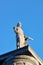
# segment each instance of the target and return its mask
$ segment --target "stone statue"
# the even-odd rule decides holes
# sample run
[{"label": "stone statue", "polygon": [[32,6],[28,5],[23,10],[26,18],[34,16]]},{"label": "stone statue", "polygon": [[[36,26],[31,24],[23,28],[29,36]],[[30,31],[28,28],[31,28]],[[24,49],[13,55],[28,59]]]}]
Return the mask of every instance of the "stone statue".
[{"label": "stone statue", "polygon": [[17,26],[13,27],[14,30],[16,34],[16,43],[17,49],[23,47],[27,45],[27,43],[26,43],[29,38],[29,40],[33,40],[31,37],[27,38],[29,37],[25,36],[23,31],[21,27],[22,25],[20,21],[19,23],[18,21]]}]

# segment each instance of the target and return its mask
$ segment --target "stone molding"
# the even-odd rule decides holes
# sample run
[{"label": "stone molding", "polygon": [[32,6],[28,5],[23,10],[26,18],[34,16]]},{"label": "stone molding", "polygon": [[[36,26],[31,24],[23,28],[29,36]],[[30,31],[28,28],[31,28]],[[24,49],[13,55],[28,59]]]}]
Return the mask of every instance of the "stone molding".
[{"label": "stone molding", "polygon": [[3,65],[39,65],[38,61],[34,58],[30,56],[24,55],[17,55],[19,56],[14,56],[16,57],[9,60],[5,61]]}]

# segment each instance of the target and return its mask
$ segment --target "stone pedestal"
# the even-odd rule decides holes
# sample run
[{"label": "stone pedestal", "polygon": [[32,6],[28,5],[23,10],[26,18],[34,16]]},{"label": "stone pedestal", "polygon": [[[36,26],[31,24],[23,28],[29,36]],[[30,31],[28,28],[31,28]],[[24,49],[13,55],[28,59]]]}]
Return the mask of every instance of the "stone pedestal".
[{"label": "stone pedestal", "polygon": [[38,55],[34,52],[30,46],[26,46],[26,47],[21,48],[13,51],[1,56],[0,59],[2,63],[0,65],[43,65],[42,61]]}]

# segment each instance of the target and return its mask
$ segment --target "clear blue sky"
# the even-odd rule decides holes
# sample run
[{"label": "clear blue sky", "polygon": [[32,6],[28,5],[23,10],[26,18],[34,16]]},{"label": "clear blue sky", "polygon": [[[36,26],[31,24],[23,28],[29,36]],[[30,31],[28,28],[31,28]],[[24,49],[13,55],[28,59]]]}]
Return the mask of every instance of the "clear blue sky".
[{"label": "clear blue sky", "polygon": [[28,43],[35,51],[40,57],[41,58],[43,59],[43,0],[0,0],[0,54],[3,54],[11,51],[16,49],[16,41],[15,34],[13,30],[13,26],[15,26],[19,20],[20,21],[21,21],[23,25],[22,27],[26,35],[29,36],[33,37],[35,39],[32,41],[28,41]]}]

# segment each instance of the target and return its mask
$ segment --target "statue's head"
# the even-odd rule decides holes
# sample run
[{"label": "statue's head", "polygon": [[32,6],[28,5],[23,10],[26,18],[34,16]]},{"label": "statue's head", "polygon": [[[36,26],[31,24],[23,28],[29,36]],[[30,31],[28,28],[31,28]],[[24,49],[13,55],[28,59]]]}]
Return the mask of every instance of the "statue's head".
[{"label": "statue's head", "polygon": [[21,26],[22,26],[21,22],[18,22],[16,27],[15,25],[13,28],[16,34],[17,33],[19,33],[17,34],[22,33],[22,31]]},{"label": "statue's head", "polygon": [[18,27],[14,26],[13,28],[15,33],[18,33]]}]

